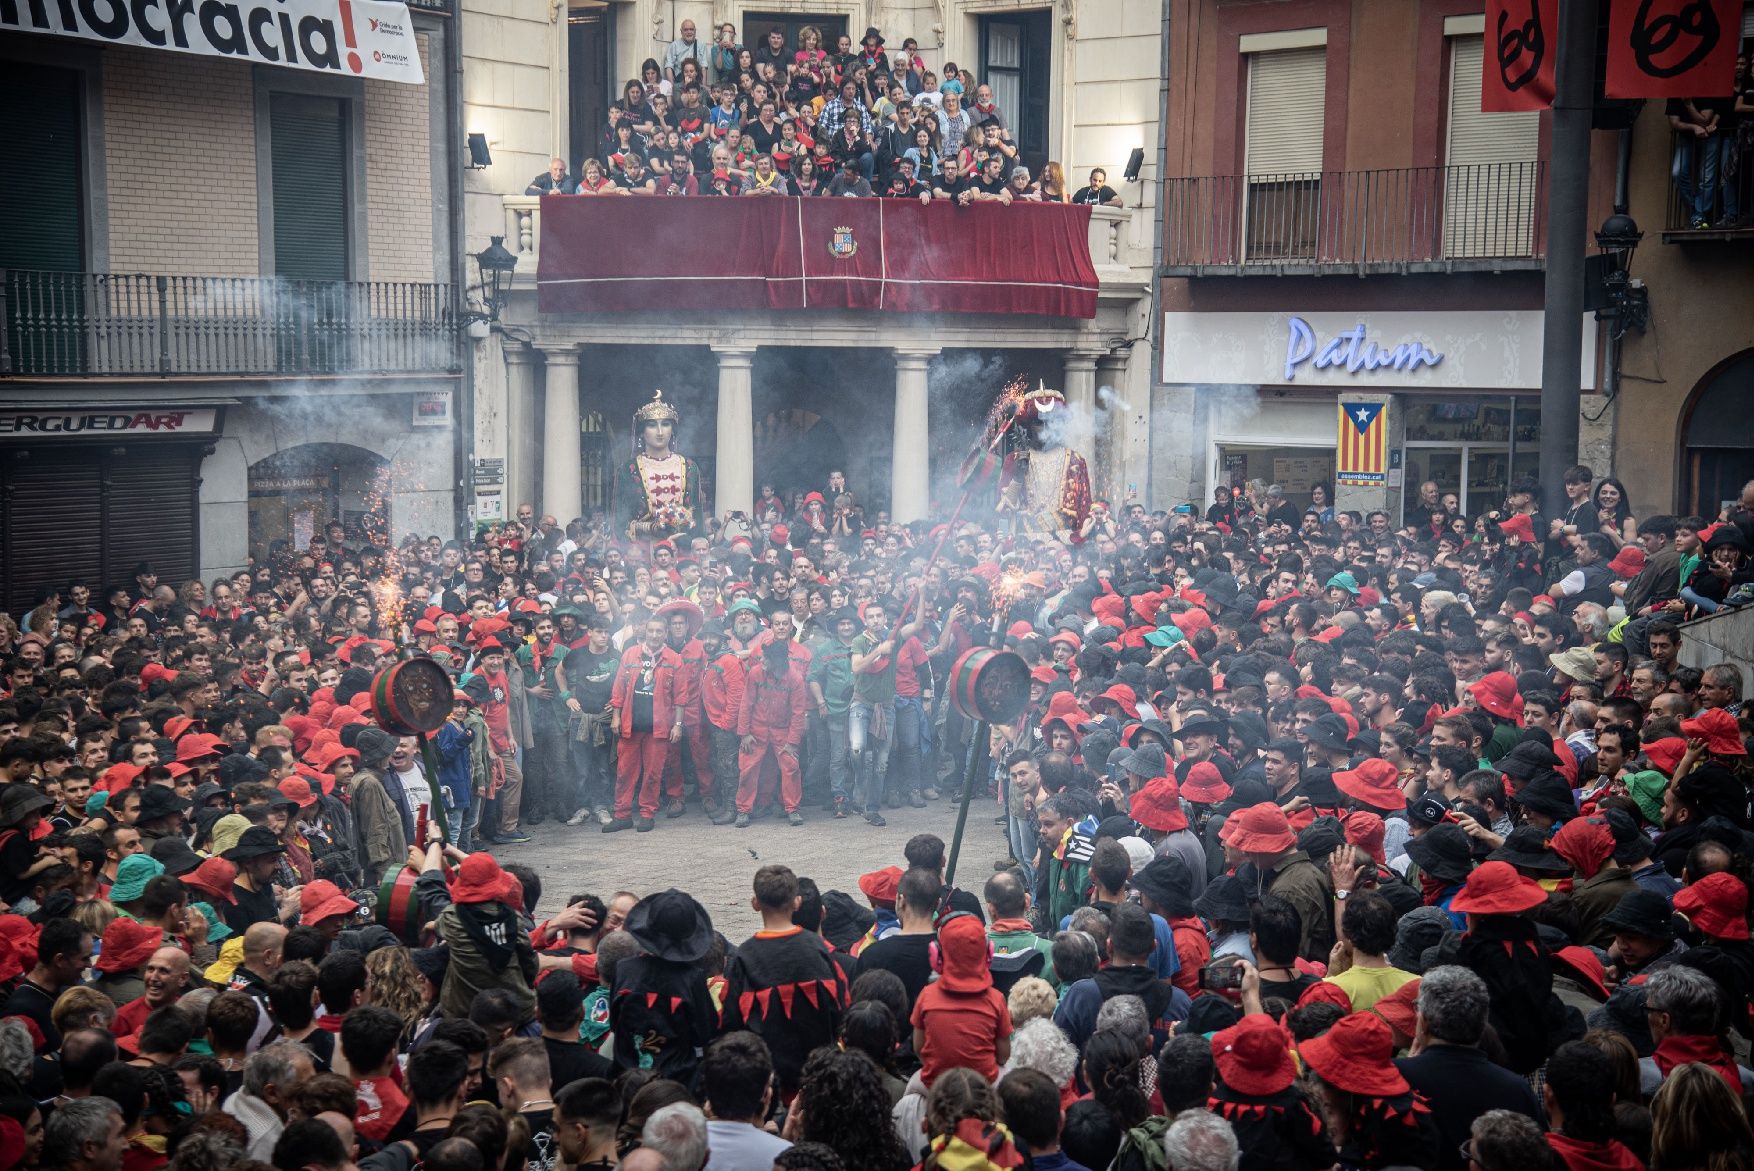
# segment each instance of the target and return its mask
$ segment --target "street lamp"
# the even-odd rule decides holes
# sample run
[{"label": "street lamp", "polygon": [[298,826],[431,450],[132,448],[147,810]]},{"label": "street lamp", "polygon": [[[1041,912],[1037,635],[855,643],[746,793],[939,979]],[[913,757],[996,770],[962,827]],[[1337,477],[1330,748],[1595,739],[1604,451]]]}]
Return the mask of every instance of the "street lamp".
[{"label": "street lamp", "polygon": [[471,319],[486,322],[494,322],[498,320],[506,289],[517,264],[517,257],[504,248],[502,236],[492,236],[488,247],[475,255],[480,277],[485,313],[469,313]]},{"label": "street lamp", "polygon": [[1603,298],[1607,307],[1596,309],[1597,320],[1611,322],[1611,335],[1617,342],[1630,329],[1644,330],[1649,320],[1648,291],[1640,284],[1634,284],[1630,277],[1631,261],[1642,234],[1634,220],[1622,210],[1615,210],[1595,233],[1596,243],[1603,254],[1600,260]]}]

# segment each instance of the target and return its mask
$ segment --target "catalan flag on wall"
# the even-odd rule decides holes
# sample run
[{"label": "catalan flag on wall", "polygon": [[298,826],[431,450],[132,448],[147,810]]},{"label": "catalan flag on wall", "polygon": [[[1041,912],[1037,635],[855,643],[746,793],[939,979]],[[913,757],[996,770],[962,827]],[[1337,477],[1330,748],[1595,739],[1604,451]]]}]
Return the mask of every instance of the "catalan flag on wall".
[{"label": "catalan flag on wall", "polygon": [[1336,483],[1356,485],[1383,485],[1386,481],[1387,451],[1385,404],[1359,402],[1347,403],[1338,404],[1338,435],[1335,468]]}]

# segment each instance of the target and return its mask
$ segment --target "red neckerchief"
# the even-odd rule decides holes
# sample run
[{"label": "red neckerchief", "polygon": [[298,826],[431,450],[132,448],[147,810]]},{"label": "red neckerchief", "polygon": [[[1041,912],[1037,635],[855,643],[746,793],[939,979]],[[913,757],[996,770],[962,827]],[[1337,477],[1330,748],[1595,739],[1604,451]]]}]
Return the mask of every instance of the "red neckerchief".
[{"label": "red neckerchief", "polygon": [[[534,641],[530,644],[532,655],[532,663],[538,678],[538,685],[541,680],[545,658],[548,652],[543,649],[539,641]],[[549,646],[550,652],[555,644],[552,639]]]},{"label": "red neckerchief", "polygon": [[1707,1065],[1724,1078],[1739,1096],[1742,1090],[1741,1074],[1733,1056],[1724,1049],[1716,1037],[1704,1035],[1668,1036],[1659,1043],[1652,1058],[1665,1079],[1677,1066],[1695,1062]]}]

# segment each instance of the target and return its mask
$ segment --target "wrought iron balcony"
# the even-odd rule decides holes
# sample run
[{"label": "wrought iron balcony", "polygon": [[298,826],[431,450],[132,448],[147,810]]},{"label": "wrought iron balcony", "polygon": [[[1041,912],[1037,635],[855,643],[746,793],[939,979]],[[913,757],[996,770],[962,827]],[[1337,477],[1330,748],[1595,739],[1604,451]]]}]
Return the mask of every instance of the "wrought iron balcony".
[{"label": "wrought iron balcony", "polygon": [[1164,180],[1165,244],[1163,258],[1165,276],[1444,272],[1543,268],[1545,251],[1545,169],[1540,161],[1386,170],[1236,175]]},{"label": "wrought iron balcony", "polygon": [[323,374],[394,374],[452,372],[460,369],[454,296],[450,285],[406,282],[322,282],[271,278],[90,273],[0,269],[0,378],[62,377],[222,375],[271,378]]},{"label": "wrought iron balcony", "polygon": [[1724,174],[1721,157],[1707,159],[1708,149],[1718,148],[1718,139],[1681,141],[1673,135],[1670,157],[1670,182],[1663,236],[1664,242],[1731,241],[1754,241],[1754,169],[1744,156],[1735,174]]}]

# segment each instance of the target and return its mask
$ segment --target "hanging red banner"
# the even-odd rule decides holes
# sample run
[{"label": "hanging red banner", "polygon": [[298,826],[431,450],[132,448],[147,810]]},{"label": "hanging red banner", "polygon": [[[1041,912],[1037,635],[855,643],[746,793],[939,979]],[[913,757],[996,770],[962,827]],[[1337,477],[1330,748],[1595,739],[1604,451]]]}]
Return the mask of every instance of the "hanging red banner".
[{"label": "hanging red banner", "polygon": [[1610,7],[1608,51],[1604,93],[1611,98],[1664,98],[1731,97],[1734,91],[1734,66],[1741,29],[1742,0],[1616,0]]},{"label": "hanging red banner", "polygon": [[1487,0],[1485,19],[1485,40],[1482,66],[1481,109],[1485,112],[1510,112],[1538,110],[1550,107],[1555,95],[1555,63],[1557,58],[1558,0]]}]

